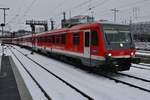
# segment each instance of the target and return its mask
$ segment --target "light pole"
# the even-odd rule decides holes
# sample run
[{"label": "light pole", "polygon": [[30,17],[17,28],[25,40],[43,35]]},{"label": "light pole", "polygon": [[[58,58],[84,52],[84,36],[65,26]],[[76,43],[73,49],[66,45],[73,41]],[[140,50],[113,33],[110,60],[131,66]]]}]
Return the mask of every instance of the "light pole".
[{"label": "light pole", "polygon": [[115,8],[110,10],[114,12],[114,22],[116,22],[116,19],[117,15],[116,17],[117,12],[119,12],[119,10],[118,10]]},{"label": "light pole", "polygon": [[[1,24],[2,30],[2,40],[4,37],[3,38],[4,30],[4,29],[6,21],[6,10],[9,10],[11,8],[0,8],[0,10],[3,10],[4,12],[4,23]],[[2,56],[4,56],[4,46],[3,48],[4,44],[2,42]]]},{"label": "light pole", "polygon": [[3,38],[5,24],[6,22],[6,12],[5,11],[10,9],[8,8],[0,8],[0,10],[3,10],[4,12],[4,23],[0,24],[0,25],[2,28],[2,56],[1,60],[0,64],[1,62],[0,67],[0,77],[5,77],[5,73],[2,73],[1,71],[2,63],[2,59],[5,59],[3,58],[4,56],[4,47],[3,40],[4,36]]},{"label": "light pole", "polygon": [[[2,68],[2,60],[4,55],[4,48],[3,48],[3,42],[2,43],[1,45],[2,45],[2,56],[1,59],[0,59],[1,61],[0,61],[0,78],[4,77],[5,76],[4,73],[1,72],[1,68]],[[1,39],[3,39],[3,28],[5,25],[4,23],[0,24],[1,27],[2,27],[2,36]],[[3,40],[2,40],[3,41]]]},{"label": "light pole", "polygon": [[9,10],[11,8],[0,8],[0,9],[4,11],[4,25],[6,22],[6,10]]},{"label": "light pole", "polygon": [[2,27],[2,45],[1,43],[2,47],[2,56],[4,56],[4,48],[3,45],[4,47],[3,40],[3,36],[4,30],[3,29],[5,25],[3,22],[0,26]]}]

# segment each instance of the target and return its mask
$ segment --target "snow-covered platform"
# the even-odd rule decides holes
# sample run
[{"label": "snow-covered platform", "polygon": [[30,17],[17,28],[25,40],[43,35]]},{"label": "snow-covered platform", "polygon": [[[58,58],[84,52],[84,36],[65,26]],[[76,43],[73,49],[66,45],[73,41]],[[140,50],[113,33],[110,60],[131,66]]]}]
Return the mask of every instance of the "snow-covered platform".
[{"label": "snow-covered platform", "polygon": [[28,90],[25,85],[23,80],[20,75],[20,74],[13,61],[11,57],[9,56],[1,56],[0,59],[1,57],[0,61],[1,59],[1,65],[0,80],[0,100],[32,100],[32,99],[28,91]]}]

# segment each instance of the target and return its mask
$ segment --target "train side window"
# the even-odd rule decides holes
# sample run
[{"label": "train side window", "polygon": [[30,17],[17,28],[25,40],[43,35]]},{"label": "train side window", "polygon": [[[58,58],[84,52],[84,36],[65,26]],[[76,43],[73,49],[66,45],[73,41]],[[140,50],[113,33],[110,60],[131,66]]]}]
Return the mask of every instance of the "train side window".
[{"label": "train side window", "polygon": [[38,42],[40,42],[40,37],[38,37]]},{"label": "train side window", "polygon": [[38,38],[39,42],[41,42],[41,38],[39,36]]},{"label": "train side window", "polygon": [[40,42],[42,42],[42,37],[40,37]]},{"label": "train side window", "polygon": [[79,45],[80,41],[80,37],[79,33],[73,33],[73,45]]},{"label": "train side window", "polygon": [[40,38],[40,42],[43,42],[43,40],[41,36]]},{"label": "train side window", "polygon": [[55,41],[55,36],[53,34],[52,38],[52,42],[54,45]]},{"label": "train side window", "polygon": [[41,37],[39,37],[39,42],[41,42]]},{"label": "train side window", "polygon": [[43,40],[46,44],[47,40],[47,37],[45,37],[47,36],[43,37]]},{"label": "train side window", "polygon": [[95,46],[99,45],[98,44],[99,38],[98,40],[98,35],[97,31],[93,30],[91,31],[92,35],[91,44]]},{"label": "train side window", "polygon": [[62,34],[61,37],[62,40],[61,43],[64,44],[66,43],[66,34]]},{"label": "train side window", "polygon": [[41,37],[41,41],[44,42],[44,37]]},{"label": "train side window", "polygon": [[57,35],[56,39],[56,43],[58,43],[59,45],[60,41],[60,35]]},{"label": "train side window", "polygon": [[48,37],[46,35],[44,38],[44,42],[47,43]]},{"label": "train side window", "polygon": [[50,43],[51,43],[51,39],[49,35],[47,38],[47,42]]},{"label": "train side window", "polygon": [[32,38],[30,36],[29,41],[30,42],[32,42]]},{"label": "train side window", "polygon": [[42,37],[42,42],[45,42],[45,37]]},{"label": "train side window", "polygon": [[84,35],[85,33],[84,38],[84,39],[85,45],[84,43],[85,47],[89,47],[90,45],[90,32],[85,32]]}]

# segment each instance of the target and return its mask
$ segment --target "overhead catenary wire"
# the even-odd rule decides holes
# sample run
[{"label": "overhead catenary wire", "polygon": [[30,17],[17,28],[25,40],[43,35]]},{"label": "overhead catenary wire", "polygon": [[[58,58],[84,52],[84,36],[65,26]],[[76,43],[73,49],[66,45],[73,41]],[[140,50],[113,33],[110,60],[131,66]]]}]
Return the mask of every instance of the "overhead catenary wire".
[{"label": "overhead catenary wire", "polygon": [[[20,11],[10,20],[9,21],[7,24],[9,24],[13,22],[14,23],[19,24],[24,17],[26,17],[27,13],[29,13],[29,11],[30,11],[37,0],[33,0],[29,5],[27,8],[28,9],[24,9],[26,10],[22,13],[24,14],[20,14],[19,15]],[[20,5],[19,9],[21,7]],[[20,29],[20,24],[19,27]],[[17,21],[17,22],[16,23],[16,21]]]},{"label": "overhead catenary wire", "polygon": [[[69,12],[69,14],[72,10],[76,10],[82,7],[83,6],[84,6],[89,3],[89,0],[85,0],[87,1],[84,1],[72,7],[65,10],[63,11],[65,12]],[[58,16],[63,14],[63,12],[62,12],[60,13],[59,13],[55,15],[54,16]],[[60,23],[56,26],[59,27],[61,23]],[[56,18],[57,17],[55,17],[55,18]]]},{"label": "overhead catenary wire", "polygon": [[[86,13],[91,9],[93,9],[90,11],[92,11],[100,7],[104,7],[102,5],[106,4],[108,2],[112,0],[90,0],[91,3],[92,1],[91,6],[92,7],[87,7],[88,3],[89,5],[89,0],[85,0],[87,1],[83,1],[74,6],[71,7],[66,9],[67,10],[63,10],[67,12],[71,11],[75,11],[79,13],[77,14],[81,14]],[[127,12],[131,13],[130,10],[131,9],[133,9],[133,6],[139,5],[143,5],[145,3],[149,1],[150,0],[137,0],[139,1],[135,1],[131,3],[122,4],[121,6],[117,6],[116,8],[117,8],[121,11],[118,13],[122,13]],[[13,19],[12,17],[12,21],[10,21],[11,23],[15,22],[14,23],[16,22],[14,20],[18,19],[17,20],[17,22],[16,23],[20,22],[23,18],[24,19],[31,10],[33,6],[37,0],[33,0],[29,5],[25,11],[24,10],[23,14],[18,14],[18,16],[16,16],[16,19],[15,17],[13,21]],[[62,8],[60,8],[64,5],[66,5],[66,2],[64,2],[66,0],[61,1],[63,2],[58,3],[59,4],[55,6],[55,10],[56,8],[55,12],[57,9],[61,9],[59,8],[64,9]],[[102,9],[104,10],[99,9],[101,10],[99,11],[102,16],[105,15],[106,15],[106,11],[107,13],[108,11],[107,15],[108,14],[111,14],[109,10],[107,9]],[[62,15],[62,12],[57,13],[59,14],[54,14],[54,16],[52,11],[52,15],[50,15],[54,17],[51,17],[55,19],[54,20],[56,19],[60,20],[59,19],[61,18],[58,19],[59,18],[57,17]],[[84,7],[87,10],[83,11]],[[82,7],[83,9],[81,10],[77,10],[80,9]]]},{"label": "overhead catenary wire", "polygon": [[[22,10],[23,14],[20,14],[20,10],[21,12],[20,8],[21,10],[22,8],[21,4],[18,9],[19,9],[19,12],[16,13],[13,18],[10,19],[7,24],[12,23],[10,22],[14,21],[20,17],[24,16],[27,12],[28,14],[28,12],[31,8],[32,6],[36,1],[37,0],[33,0],[24,12]],[[19,22],[21,18],[17,21]]]},{"label": "overhead catenary wire", "polygon": [[[68,12],[77,10],[82,7],[85,6],[86,6],[86,9],[87,7],[86,5],[90,3],[88,2],[96,2],[96,5],[93,6],[99,6],[104,4],[110,0],[105,0],[101,1],[97,0],[96,1],[92,0],[91,1],[87,0],[87,1],[82,2],[77,5],[74,6],[65,10],[65,12]],[[82,14],[88,11],[89,11],[89,9],[93,9],[95,7],[91,6],[93,7],[88,7],[88,9],[87,9],[82,12],[79,12],[80,14],[83,13]],[[61,12],[61,14],[62,14],[62,13]]]},{"label": "overhead catenary wire", "polygon": [[[125,14],[123,13],[128,12],[128,14],[126,14],[127,19],[125,19],[125,20],[129,19],[127,20],[131,20],[131,16],[132,12],[131,12],[133,8],[136,8],[138,4],[138,6],[139,6],[144,4],[148,2],[148,0],[139,0],[141,1],[136,1],[132,3],[125,4],[120,6],[115,7],[117,8],[121,11],[118,13],[122,13]],[[101,10],[101,15],[105,15],[110,13],[105,13],[109,11],[107,10],[103,10],[102,12]],[[144,6],[140,8],[144,8],[147,6]],[[139,13],[139,12],[140,11],[136,12]],[[97,8],[99,7],[94,7]],[[120,17],[122,17],[121,15]],[[136,18],[138,18],[137,16]],[[130,5],[130,6],[129,7],[129,5]],[[104,13],[106,14],[103,14]],[[119,17],[119,19],[120,19],[120,18]]]},{"label": "overhead catenary wire", "polygon": [[62,15],[63,12],[69,12],[73,10],[77,10],[83,6],[84,6],[89,3],[89,0],[87,0],[85,1],[80,3],[70,8],[68,8],[62,12],[60,13],[58,13],[52,16],[57,16]]}]

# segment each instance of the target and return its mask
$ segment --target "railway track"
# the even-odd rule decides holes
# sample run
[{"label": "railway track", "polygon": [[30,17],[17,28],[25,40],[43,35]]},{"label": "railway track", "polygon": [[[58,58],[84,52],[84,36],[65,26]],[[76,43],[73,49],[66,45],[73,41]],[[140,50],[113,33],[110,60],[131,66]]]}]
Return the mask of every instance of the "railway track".
[{"label": "railway track", "polygon": [[145,66],[150,67],[150,64],[142,63],[138,64],[141,65]]},{"label": "railway track", "polygon": [[[99,73],[98,71],[98,74],[104,77],[114,81],[118,83],[121,83],[135,88],[139,89],[143,91],[148,92],[150,93],[150,90],[137,85],[135,85],[129,82],[123,81],[119,79],[117,79],[108,75],[109,74],[103,73]],[[150,82],[150,80],[148,80],[141,78],[129,75],[121,73],[116,73],[119,75],[125,76],[136,79],[146,82]],[[25,54],[24,54],[20,51],[15,48],[16,50],[25,56],[29,59],[31,60],[40,66],[43,67],[43,66],[36,62]],[[88,98],[89,100],[93,100],[93,98]],[[48,71],[48,70],[44,68],[44,69]],[[96,73],[97,73],[97,72],[96,71]],[[71,85],[71,87],[72,87],[72,86]],[[81,92],[81,94],[82,94],[82,93]]]},{"label": "railway track", "polygon": [[147,54],[144,55],[140,54],[136,54],[136,57],[138,57],[142,60],[139,62],[146,63],[150,63],[150,59],[149,61],[150,58],[150,55],[149,54],[145,55]]},{"label": "railway track", "polygon": [[[150,89],[146,88],[140,86],[127,81],[124,81],[120,79],[115,78],[117,77],[111,77],[114,75],[117,76],[122,76],[128,77],[134,79],[136,79],[138,81],[142,81],[142,82],[150,84],[150,80],[149,80],[142,78],[134,76],[127,74],[122,73],[118,72],[114,73],[113,74],[112,76],[112,72],[111,74],[106,72],[95,72],[95,69],[94,71],[95,73],[100,74],[100,75],[115,81],[115,82],[124,84],[135,88],[139,89],[143,91],[149,92],[150,94]],[[125,77],[121,77],[123,78]]]},{"label": "railway track", "polygon": [[[25,54],[15,48],[14,49],[16,50],[25,57],[29,59],[31,61],[37,65],[41,68],[48,72],[48,73],[52,75],[59,80],[64,83],[71,88],[80,94],[84,97],[88,99],[89,100],[93,100],[95,99],[91,97],[82,91],[71,84],[60,77],[58,76],[54,73],[47,69],[39,63],[35,61],[31,58],[29,57]],[[10,50],[12,53],[20,63],[27,72],[31,77],[37,85],[41,90],[45,96],[48,100],[52,100],[45,91],[36,80],[32,75],[26,68],[16,55],[11,49],[10,47]]]},{"label": "railway track", "polygon": [[[150,65],[145,65],[145,64],[137,64],[143,66],[143,67],[140,67],[140,66],[134,65],[132,66],[133,68],[144,69],[144,70],[149,70],[150,71]],[[146,68],[149,67],[149,68]],[[145,66],[145,67],[144,67]]]},{"label": "railway track", "polygon": [[149,82],[150,84],[150,80],[145,79],[138,77],[126,74],[122,73],[115,73],[122,76],[126,76],[132,78],[146,82]]},{"label": "railway track", "polygon": [[10,49],[10,50],[12,53],[22,66],[32,79],[43,93],[48,100],[53,100],[51,98],[42,87],[36,80],[28,70],[21,61],[20,59],[19,61],[19,59],[14,52]]},{"label": "railway track", "polygon": [[150,93],[150,89],[147,89],[137,85],[135,85],[131,83],[124,81],[121,80],[110,76],[104,73],[99,73],[100,75],[110,79],[110,80],[114,80],[115,82],[120,83],[133,87],[141,90],[146,92]]}]

